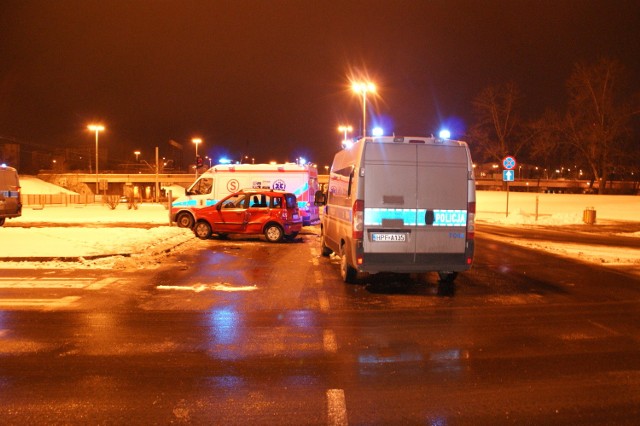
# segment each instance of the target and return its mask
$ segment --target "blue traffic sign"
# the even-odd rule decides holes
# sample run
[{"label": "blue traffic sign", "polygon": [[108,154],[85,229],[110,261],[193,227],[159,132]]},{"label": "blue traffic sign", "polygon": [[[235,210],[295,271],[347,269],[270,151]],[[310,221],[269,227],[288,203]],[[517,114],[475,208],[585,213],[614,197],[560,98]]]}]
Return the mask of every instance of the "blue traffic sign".
[{"label": "blue traffic sign", "polygon": [[504,158],[502,162],[504,169],[509,170],[511,170],[515,168],[516,166],[516,159],[512,156],[508,156]]},{"label": "blue traffic sign", "polygon": [[509,182],[514,181],[515,176],[515,172],[512,170],[503,170],[503,181]]}]

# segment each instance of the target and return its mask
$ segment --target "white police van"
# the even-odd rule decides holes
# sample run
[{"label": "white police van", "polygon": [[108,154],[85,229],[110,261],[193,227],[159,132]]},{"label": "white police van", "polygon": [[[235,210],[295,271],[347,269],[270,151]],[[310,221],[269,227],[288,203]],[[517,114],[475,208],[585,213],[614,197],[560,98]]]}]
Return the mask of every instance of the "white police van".
[{"label": "white police van", "polygon": [[21,216],[22,207],[20,189],[18,174],[15,168],[10,167],[5,164],[0,164],[0,226],[4,225],[6,218],[13,218]]},{"label": "white police van", "polygon": [[436,271],[443,282],[452,282],[460,271],[468,270],[472,266],[474,249],[475,207],[475,181],[472,162],[468,146],[465,142],[431,137],[369,137],[359,140],[336,154],[331,168],[327,194],[316,193],[316,204],[326,204],[322,222],[322,255],[327,256],[332,252],[341,256],[341,275],[345,282],[355,282],[360,273],[394,272],[403,273],[418,273]]}]

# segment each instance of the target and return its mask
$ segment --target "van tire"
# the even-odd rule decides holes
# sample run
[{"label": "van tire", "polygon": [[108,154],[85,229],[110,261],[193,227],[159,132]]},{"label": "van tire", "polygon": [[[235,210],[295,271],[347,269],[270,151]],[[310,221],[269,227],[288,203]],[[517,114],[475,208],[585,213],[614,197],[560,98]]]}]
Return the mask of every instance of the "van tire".
[{"label": "van tire", "polygon": [[438,272],[439,278],[439,280],[444,283],[453,283],[457,276],[457,272],[452,272],[440,271]]},{"label": "van tire", "polygon": [[358,275],[357,270],[350,266],[348,262],[347,255],[343,247],[343,252],[341,257],[340,266],[340,271],[343,282],[353,284],[357,282],[357,277]]},{"label": "van tire", "polygon": [[324,235],[323,235],[321,239],[321,255],[324,257],[329,257],[332,252],[332,250],[326,245]]},{"label": "van tire", "polygon": [[282,241],[284,234],[284,232],[280,226],[271,222],[270,224],[267,224],[264,230],[264,235],[268,242],[275,243]]},{"label": "van tire", "polygon": [[212,231],[211,227],[208,222],[204,221],[200,221],[198,222],[197,222],[193,229],[195,235],[199,238],[205,240],[203,239],[208,239],[212,236]]},{"label": "van tire", "polygon": [[3,226],[5,222],[5,218],[4,217],[0,217],[0,226]]},{"label": "van tire", "polygon": [[185,228],[192,228],[194,224],[194,220],[190,213],[186,212],[182,212],[177,215],[176,220],[178,227]]}]

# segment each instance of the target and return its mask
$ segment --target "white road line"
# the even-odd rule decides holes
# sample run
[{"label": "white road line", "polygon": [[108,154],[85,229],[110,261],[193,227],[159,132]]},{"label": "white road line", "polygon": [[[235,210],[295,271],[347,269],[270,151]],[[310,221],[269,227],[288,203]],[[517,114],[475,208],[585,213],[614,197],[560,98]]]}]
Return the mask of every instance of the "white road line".
[{"label": "white road line", "polygon": [[119,279],[117,278],[106,278],[99,281],[96,281],[91,284],[84,289],[88,290],[97,290],[107,286],[117,281]]},{"label": "white road line", "polygon": [[22,277],[4,277],[0,279],[0,289],[77,289],[96,290],[104,287],[117,281],[117,278],[107,278],[97,281],[92,278],[81,277],[81,278],[73,277],[62,279],[46,277],[42,278],[30,277],[26,278]]},{"label": "white road line", "polygon": [[330,389],[326,391],[327,399],[327,424],[334,426],[344,426],[348,425],[348,420],[345,399],[344,390],[340,389]]},{"label": "white road line", "polygon": [[16,307],[20,308],[29,307],[35,307],[51,309],[66,307],[77,301],[81,297],[77,296],[69,296],[55,299],[0,299],[0,307]]},{"label": "white road line", "polygon": [[337,351],[337,343],[335,333],[331,330],[324,330],[323,333],[323,347],[326,352],[332,353],[336,353]]},{"label": "white road line", "polygon": [[322,285],[323,281],[322,273],[320,271],[316,270],[315,269],[314,274],[316,284],[321,285]]}]

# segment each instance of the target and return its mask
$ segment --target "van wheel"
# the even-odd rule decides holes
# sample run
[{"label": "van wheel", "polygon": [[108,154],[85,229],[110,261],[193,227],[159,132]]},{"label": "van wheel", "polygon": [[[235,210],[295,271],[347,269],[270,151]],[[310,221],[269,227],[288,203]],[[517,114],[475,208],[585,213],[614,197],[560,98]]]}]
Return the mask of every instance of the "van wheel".
[{"label": "van wheel", "polygon": [[332,252],[332,250],[326,245],[324,235],[323,235],[321,239],[321,255],[324,257],[329,257]]},{"label": "van wheel", "polygon": [[356,283],[357,277],[357,270],[352,267],[348,264],[347,255],[344,251],[344,249],[341,257],[340,268],[341,275],[343,282],[347,283],[352,284]]},{"label": "van wheel", "polygon": [[194,224],[194,220],[192,216],[188,213],[186,212],[181,212],[183,213],[179,213],[176,219],[176,224],[177,222],[178,227],[187,228],[192,228]]},{"label": "van wheel", "polygon": [[283,239],[284,233],[282,229],[279,225],[275,224],[269,224],[265,227],[264,234],[268,242],[276,243],[281,241]]},{"label": "van wheel", "polygon": [[5,218],[3,217],[1,218],[0,219],[0,226],[3,226],[5,222]]},{"label": "van wheel", "polygon": [[201,239],[207,239],[211,237],[212,233],[211,227],[208,222],[204,221],[198,221],[193,229],[196,236]]},{"label": "van wheel", "polygon": [[439,280],[444,283],[453,283],[457,276],[457,272],[451,272],[440,271],[438,272],[439,278]]}]

